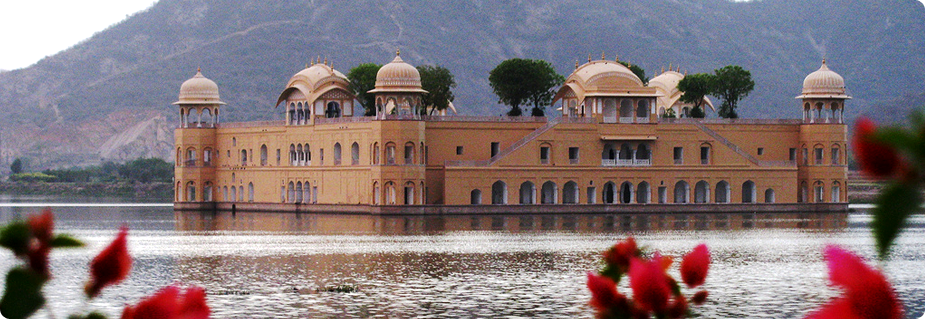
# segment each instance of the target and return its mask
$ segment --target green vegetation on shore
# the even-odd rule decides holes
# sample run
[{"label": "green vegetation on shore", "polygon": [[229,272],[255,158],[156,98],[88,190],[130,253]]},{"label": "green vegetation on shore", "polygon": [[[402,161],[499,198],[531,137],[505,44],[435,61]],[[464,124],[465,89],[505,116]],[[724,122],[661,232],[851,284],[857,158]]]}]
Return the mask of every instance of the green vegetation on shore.
[{"label": "green vegetation on shore", "polygon": [[8,182],[0,182],[0,193],[35,195],[54,195],[100,197],[125,197],[170,200],[173,196],[173,187],[172,183],[174,170],[173,164],[158,158],[140,158],[124,163],[106,162],[100,165],[80,168],[56,169],[51,169],[40,172],[22,172],[11,174]]}]

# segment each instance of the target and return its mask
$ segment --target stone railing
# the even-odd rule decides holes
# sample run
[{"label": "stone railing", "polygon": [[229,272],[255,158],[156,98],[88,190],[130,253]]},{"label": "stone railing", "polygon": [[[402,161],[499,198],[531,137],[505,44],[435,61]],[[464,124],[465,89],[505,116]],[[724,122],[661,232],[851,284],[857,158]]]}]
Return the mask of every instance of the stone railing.
[{"label": "stone railing", "polygon": [[613,167],[618,166],[651,166],[651,159],[602,159],[601,166]]},{"label": "stone railing", "polygon": [[283,126],[286,122],[283,120],[276,121],[265,121],[243,122],[219,123],[216,124],[216,128],[248,128],[252,127],[275,126]]},{"label": "stone railing", "polygon": [[659,118],[657,123],[680,124],[692,124],[696,123],[709,124],[741,124],[764,125],[779,125],[800,124],[804,124],[803,120],[795,119],[726,119],[722,118],[714,119],[686,118]]},{"label": "stone railing", "polygon": [[329,118],[314,118],[314,124],[318,125],[323,124],[329,124],[352,123],[363,123],[370,122],[376,118],[372,116],[364,116],[362,117],[351,117]]}]

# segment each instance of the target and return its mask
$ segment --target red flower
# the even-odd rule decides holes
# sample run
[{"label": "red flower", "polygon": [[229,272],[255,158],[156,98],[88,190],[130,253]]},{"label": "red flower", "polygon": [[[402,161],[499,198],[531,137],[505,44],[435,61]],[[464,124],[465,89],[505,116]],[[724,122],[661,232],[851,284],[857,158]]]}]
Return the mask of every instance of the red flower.
[{"label": "red flower", "polygon": [[47,278],[50,278],[49,261],[49,254],[51,250],[51,243],[54,221],[54,217],[50,209],[45,209],[41,214],[30,216],[28,222],[30,230],[35,240],[31,242],[26,253],[28,260],[29,267],[37,273]]},{"label": "red flower", "polygon": [[51,241],[54,223],[53,222],[54,217],[50,209],[44,209],[40,215],[36,215],[30,216],[28,223],[33,235],[39,242],[48,243]]},{"label": "red flower", "polygon": [[807,316],[808,319],[853,318],[864,319],[881,318],[885,319],[902,318],[903,314],[902,306],[895,292],[882,273],[866,265],[861,258],[837,246],[831,245],[825,248],[824,254],[827,261],[831,283],[844,289],[845,294]]},{"label": "red flower", "polygon": [[694,248],[691,252],[684,256],[680,266],[680,271],[682,279],[687,286],[691,288],[694,288],[703,284],[708,273],[710,262],[710,254],[706,245],[704,244],[700,244]]},{"label": "red flower", "polygon": [[588,278],[587,285],[592,294],[592,298],[590,302],[591,306],[599,310],[604,310],[617,305],[621,303],[626,304],[626,298],[617,291],[615,282],[606,276],[596,275],[590,272],[587,275]]},{"label": "red flower", "polygon": [[629,267],[630,259],[637,256],[639,251],[634,238],[630,237],[620,242],[604,253],[604,257],[608,265],[617,266],[622,272],[626,272]]},{"label": "red flower", "polygon": [[653,311],[657,313],[663,313],[667,306],[672,293],[667,276],[663,268],[662,256],[656,255],[651,261],[644,261],[634,257],[630,262],[629,272],[630,286],[632,288],[634,301],[644,311]]},{"label": "red flower", "polygon": [[688,311],[688,305],[687,301],[684,297],[679,295],[680,296],[675,296],[674,301],[668,309],[667,316],[669,318],[682,318],[686,316]]},{"label": "red flower", "polygon": [[705,290],[701,290],[694,294],[691,298],[691,302],[695,304],[695,305],[699,305],[703,304],[706,300],[708,296],[708,292]]},{"label": "red flower", "polygon": [[894,173],[902,166],[900,158],[895,149],[878,141],[874,140],[874,135],[876,128],[876,124],[868,118],[862,117],[857,119],[852,143],[857,160],[863,172],[870,176],[879,178],[888,177]]},{"label": "red flower", "polygon": [[136,306],[126,306],[123,311],[121,318],[124,319],[202,319],[209,318],[210,311],[206,303],[204,290],[202,288],[194,287],[187,289],[186,293],[181,295],[178,287],[170,286],[159,291],[153,295],[140,301]]},{"label": "red flower", "polygon": [[132,260],[127,249],[127,227],[123,226],[120,231],[115,240],[90,262],[90,273],[91,277],[85,288],[86,295],[92,298],[98,295],[103,288],[110,285],[119,283],[126,278],[131,268]]}]

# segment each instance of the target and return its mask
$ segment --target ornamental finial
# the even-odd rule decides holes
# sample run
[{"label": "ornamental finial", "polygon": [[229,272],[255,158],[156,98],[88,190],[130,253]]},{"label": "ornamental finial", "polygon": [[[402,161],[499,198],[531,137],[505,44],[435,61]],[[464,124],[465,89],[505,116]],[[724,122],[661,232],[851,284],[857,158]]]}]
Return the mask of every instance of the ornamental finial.
[{"label": "ornamental finial", "polygon": [[400,48],[399,48],[397,49],[396,50],[396,56],[400,56]]}]

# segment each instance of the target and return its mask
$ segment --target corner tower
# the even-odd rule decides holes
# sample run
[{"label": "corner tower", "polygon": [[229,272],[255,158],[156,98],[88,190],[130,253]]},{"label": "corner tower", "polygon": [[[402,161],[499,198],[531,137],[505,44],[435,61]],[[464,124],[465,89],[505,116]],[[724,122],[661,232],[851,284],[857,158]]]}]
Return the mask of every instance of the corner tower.
[{"label": "corner tower", "polygon": [[415,67],[403,61],[400,56],[400,51],[396,51],[396,57],[389,63],[380,68],[377,75],[374,89],[367,92],[376,94],[377,118],[383,118],[388,114],[411,115],[417,115],[421,113],[422,103],[422,94],[429,93],[422,89],[420,73]]},{"label": "corner tower", "polygon": [[803,83],[802,94],[795,98],[802,100],[803,120],[808,123],[843,123],[844,115],[844,108],[846,100],[851,99],[846,93],[845,83],[843,77],[828,68],[824,58],[821,66],[817,71],[813,72],[806,76]]},{"label": "corner tower", "polygon": [[213,158],[215,154],[215,135],[216,127],[219,122],[220,107],[226,104],[220,100],[218,87],[216,83],[202,75],[201,70],[197,70],[196,75],[181,85],[178,101],[172,104],[179,106],[180,123],[175,132],[176,160],[175,179],[175,198],[177,202],[213,202],[213,194],[215,170],[213,164]]}]

